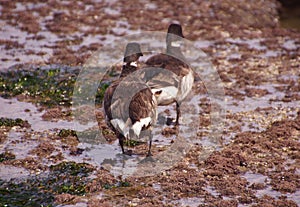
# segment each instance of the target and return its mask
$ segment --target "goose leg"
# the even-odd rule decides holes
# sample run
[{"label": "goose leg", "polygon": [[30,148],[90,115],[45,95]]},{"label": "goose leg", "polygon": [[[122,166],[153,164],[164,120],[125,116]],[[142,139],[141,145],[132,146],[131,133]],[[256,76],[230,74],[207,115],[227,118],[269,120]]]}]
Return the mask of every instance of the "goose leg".
[{"label": "goose leg", "polygon": [[118,135],[119,143],[120,146],[123,154],[125,154],[124,145],[124,136],[123,135],[119,133]]},{"label": "goose leg", "polygon": [[178,126],[179,124],[179,117],[181,116],[180,105],[177,101],[176,104],[176,110],[177,114],[176,119],[175,126]]},{"label": "goose leg", "polygon": [[121,134],[119,132],[118,137],[120,146],[122,150],[122,153],[126,155],[132,156],[132,150],[129,150],[125,151],[124,147],[124,143],[125,137]]},{"label": "goose leg", "polygon": [[149,138],[149,147],[148,151],[147,156],[148,157],[152,156],[151,149],[152,143],[152,139],[153,135],[152,134],[152,130],[149,130],[148,128]]}]

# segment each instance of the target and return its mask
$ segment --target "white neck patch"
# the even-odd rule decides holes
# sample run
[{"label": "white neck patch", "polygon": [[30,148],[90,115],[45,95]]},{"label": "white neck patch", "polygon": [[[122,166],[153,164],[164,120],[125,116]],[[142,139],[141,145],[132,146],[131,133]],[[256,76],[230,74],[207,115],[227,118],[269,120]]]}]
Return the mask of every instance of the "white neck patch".
[{"label": "white neck patch", "polygon": [[182,43],[182,41],[173,41],[172,43],[171,41],[171,46],[174,47],[180,47]]},{"label": "white neck patch", "polygon": [[136,62],[131,62],[130,65],[131,66],[137,67],[137,62],[135,61]]}]

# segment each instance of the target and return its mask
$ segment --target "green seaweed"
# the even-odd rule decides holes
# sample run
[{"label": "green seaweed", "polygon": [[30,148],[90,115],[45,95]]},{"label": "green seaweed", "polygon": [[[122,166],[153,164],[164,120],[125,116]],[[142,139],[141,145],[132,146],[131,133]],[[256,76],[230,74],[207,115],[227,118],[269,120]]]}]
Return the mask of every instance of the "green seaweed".
[{"label": "green seaweed", "polygon": [[17,126],[24,127],[28,127],[26,128],[30,127],[30,125],[26,119],[25,121],[19,118],[14,119],[2,117],[0,119],[0,126],[12,127]]},{"label": "green seaweed", "polygon": [[99,87],[97,89],[96,93],[95,104],[101,104],[104,97],[105,92],[107,88],[108,88],[110,84],[106,83],[101,83]]},{"label": "green seaweed", "polygon": [[132,185],[127,181],[119,181],[115,184],[105,184],[102,186],[103,188],[108,190],[109,189],[120,188],[125,187],[129,187]]},{"label": "green seaweed", "polygon": [[[47,68],[41,68],[17,69],[16,70],[12,69],[6,72],[0,72],[0,96],[7,98],[23,95],[30,101],[34,103],[38,103],[48,107],[61,106],[71,106],[74,87],[80,70],[79,68],[68,68],[61,66],[62,67],[56,66],[47,66]],[[76,98],[81,96],[82,100],[76,100],[83,103],[87,102],[90,103],[90,99],[95,100],[95,104],[101,104],[104,96],[105,91],[110,84],[106,82],[101,82],[95,93],[91,90],[94,86],[94,82],[100,80],[94,80],[96,77],[86,77],[86,80],[81,88],[75,91]],[[92,69],[96,72],[100,69],[97,67]]]},{"label": "green seaweed", "polygon": [[31,97],[33,102],[37,102],[43,105],[49,106],[60,105],[71,106],[71,99],[73,92],[74,84],[76,80],[77,75],[73,73],[68,73],[58,68],[57,69],[41,70],[38,68],[33,71],[31,70],[10,71],[6,73],[0,73],[0,95],[5,98],[10,98],[22,94],[26,96]]},{"label": "green seaweed", "polygon": [[127,181],[120,181],[118,182],[116,187],[130,187],[131,186],[129,182]]},{"label": "green seaweed", "polygon": [[55,199],[55,195],[63,193],[68,193],[74,195],[84,195],[87,193],[86,189],[86,185],[92,180],[88,177],[94,169],[91,165],[85,163],[67,162],[63,162],[61,163],[50,167],[50,172],[41,174],[37,176],[28,177],[28,178],[20,180],[16,179],[13,179],[9,181],[5,181],[0,179],[0,206],[18,207],[21,206],[27,207],[54,206]]},{"label": "green seaweed", "polygon": [[0,154],[0,163],[7,160],[11,160],[15,159],[16,156],[12,153],[10,152],[8,152],[7,151]]},{"label": "green seaweed", "polygon": [[86,176],[95,169],[91,167],[91,166],[85,163],[67,162],[63,162],[57,165],[54,165],[50,166],[50,170],[54,172],[69,174],[73,176],[81,175],[82,176]]},{"label": "green seaweed", "polygon": [[75,130],[67,129],[61,129],[58,134],[59,137],[64,138],[69,136],[73,136],[77,137],[77,134]]},{"label": "green seaweed", "polygon": [[52,203],[54,202],[54,195],[51,193],[47,191],[39,184],[39,180],[38,180],[34,178],[33,179],[29,179],[24,181],[19,182],[17,181],[12,181],[6,182],[0,179],[0,206],[17,207],[23,206],[24,207],[38,207],[42,206],[53,207]]},{"label": "green seaweed", "polygon": [[143,142],[135,140],[128,139],[128,141],[127,139],[124,143],[124,146],[133,147],[144,144],[146,142]]}]

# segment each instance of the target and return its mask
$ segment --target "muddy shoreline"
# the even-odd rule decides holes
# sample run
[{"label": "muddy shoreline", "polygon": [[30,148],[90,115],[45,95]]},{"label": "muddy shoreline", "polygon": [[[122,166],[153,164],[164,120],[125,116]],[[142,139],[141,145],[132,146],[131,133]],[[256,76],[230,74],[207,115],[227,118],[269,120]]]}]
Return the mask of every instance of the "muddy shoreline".
[{"label": "muddy shoreline", "polygon": [[[225,0],[172,2],[160,1],[98,1],[94,0],[70,2],[66,1],[57,1],[43,2],[31,0],[21,2],[7,1],[0,2],[0,46],[1,50],[0,77],[0,173],[0,205],[13,206],[145,206],[234,206],[243,207],[300,206],[300,110],[300,32],[295,29],[282,28],[279,21],[280,4],[274,0],[246,2]],[[74,118],[71,111],[73,87],[82,67],[90,57],[110,42],[139,31],[165,31],[171,21],[179,21],[183,26],[185,36],[207,54],[211,63],[215,66],[224,87],[226,117],[221,138],[222,146],[205,157],[204,147],[197,143],[193,144],[181,160],[169,169],[160,171],[154,176],[116,176],[115,166],[122,169],[122,158],[115,136],[105,124],[101,106],[101,99],[107,86],[118,74],[118,66],[104,80],[97,91],[97,111],[95,112],[98,124],[107,142],[97,148],[88,143],[82,143],[74,129]],[[197,135],[200,140],[210,135],[212,105],[204,84],[200,79],[195,84],[193,92],[199,97],[199,127]],[[171,128],[165,127],[162,133],[157,130],[158,137],[154,142],[154,154],[158,154],[170,147],[175,139]],[[93,126],[84,125],[87,120],[75,120],[79,131]],[[96,150],[106,150],[108,157],[100,162]],[[137,145],[135,151],[142,154],[148,145]],[[87,114],[94,113],[93,109],[86,107],[80,112]],[[172,116],[173,107],[163,110],[168,116]]]}]

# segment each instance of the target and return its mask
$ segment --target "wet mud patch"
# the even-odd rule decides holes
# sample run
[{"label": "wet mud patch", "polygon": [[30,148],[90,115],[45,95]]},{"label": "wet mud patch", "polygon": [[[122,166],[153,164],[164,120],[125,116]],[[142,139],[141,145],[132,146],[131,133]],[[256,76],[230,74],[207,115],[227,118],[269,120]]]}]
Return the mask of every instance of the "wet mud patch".
[{"label": "wet mud patch", "polygon": [[69,109],[64,108],[60,107],[55,107],[57,108],[52,108],[44,110],[47,111],[42,115],[42,119],[46,121],[53,121],[66,120],[71,121],[72,119],[72,111]]}]

